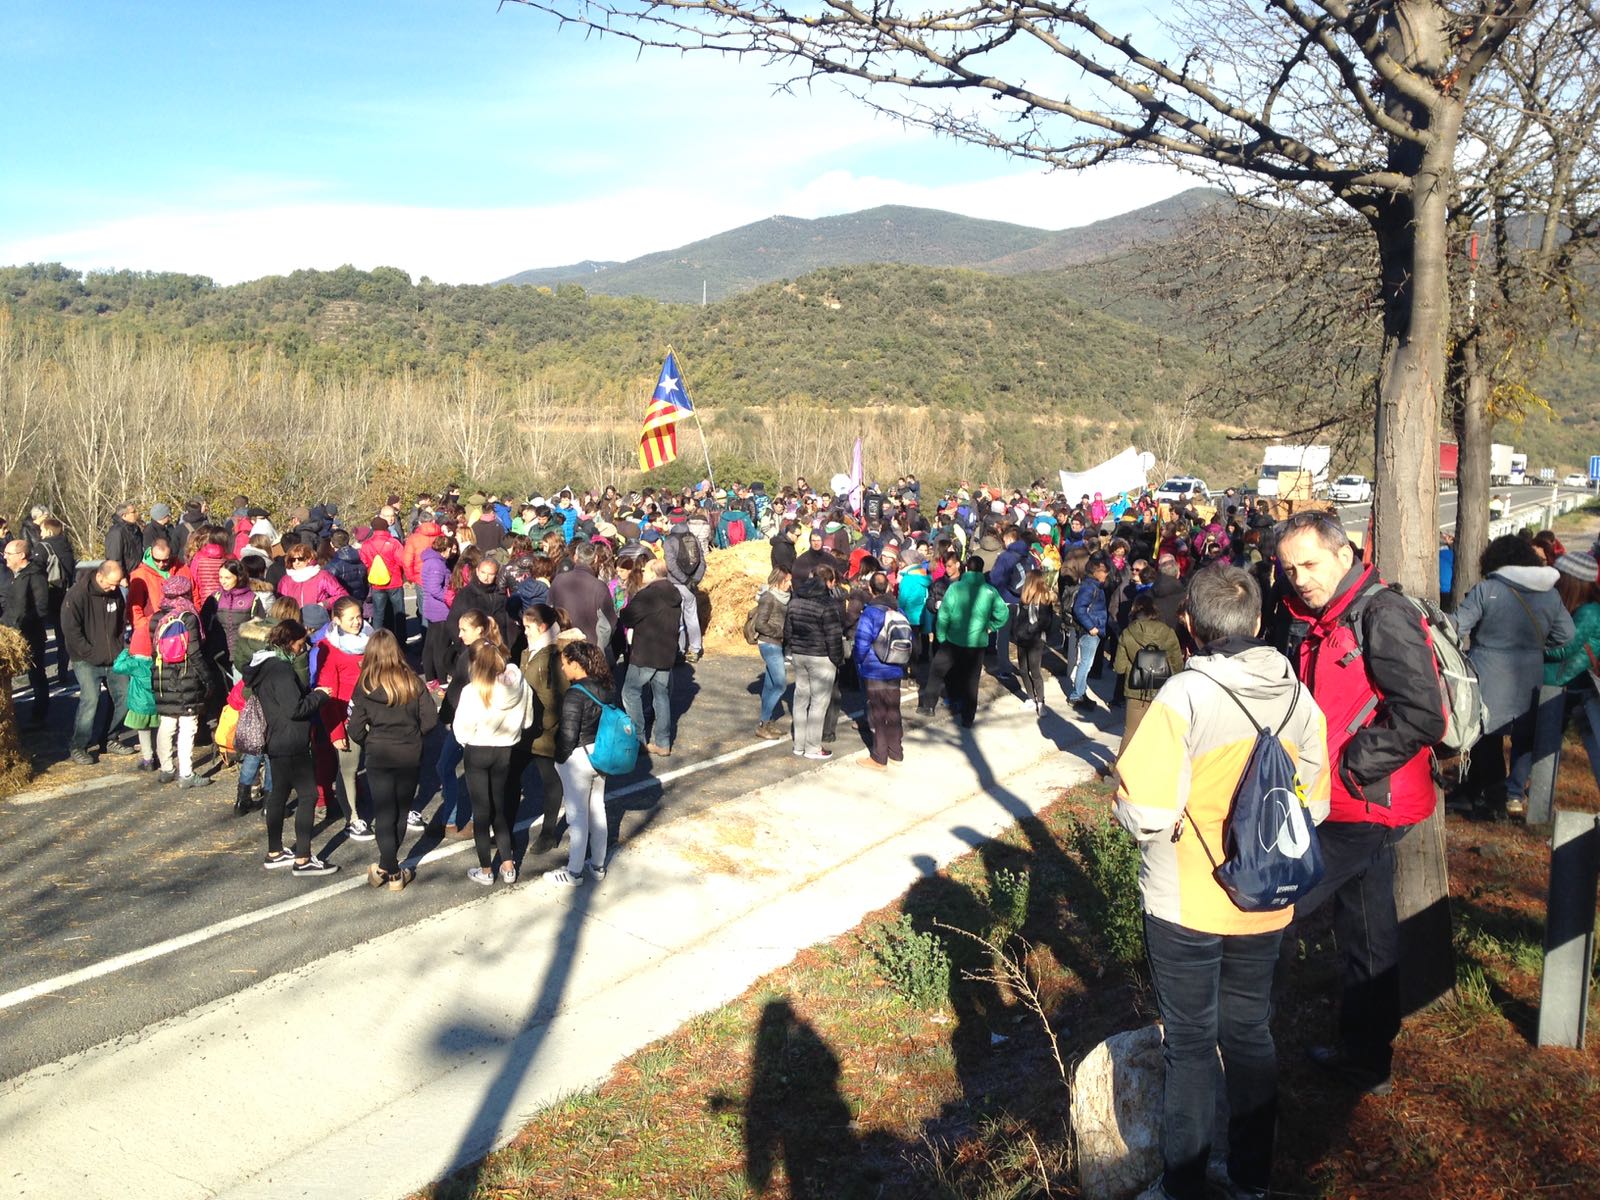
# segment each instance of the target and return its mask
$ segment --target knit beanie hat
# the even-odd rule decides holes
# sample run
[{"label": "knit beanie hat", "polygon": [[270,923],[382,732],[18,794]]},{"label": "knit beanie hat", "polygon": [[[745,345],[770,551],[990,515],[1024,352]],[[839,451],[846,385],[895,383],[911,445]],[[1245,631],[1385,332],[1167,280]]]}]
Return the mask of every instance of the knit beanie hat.
[{"label": "knit beanie hat", "polygon": [[172,511],[170,505],[163,502],[157,502],[150,508],[151,520],[159,522],[164,521],[170,518]]},{"label": "knit beanie hat", "polygon": [[186,574],[174,573],[164,580],[162,586],[162,595],[166,598],[193,596],[193,580]]},{"label": "knit beanie hat", "polygon": [[1600,581],[1600,568],[1595,557],[1588,553],[1570,551],[1559,556],[1554,564],[1557,570],[1563,574],[1591,583]]}]

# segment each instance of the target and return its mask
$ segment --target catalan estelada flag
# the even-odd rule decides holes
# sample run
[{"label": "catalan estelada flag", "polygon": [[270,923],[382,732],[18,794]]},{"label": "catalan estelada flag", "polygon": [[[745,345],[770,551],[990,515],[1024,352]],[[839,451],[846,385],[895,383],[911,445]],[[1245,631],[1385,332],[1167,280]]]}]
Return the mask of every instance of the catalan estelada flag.
[{"label": "catalan estelada flag", "polygon": [[677,421],[685,414],[694,411],[673,355],[669,350],[645,415],[640,436],[640,468],[647,471],[674,461],[678,455]]},{"label": "catalan estelada flag", "polygon": [[672,462],[678,457],[678,440],[676,424],[663,424],[653,429],[647,428],[642,431],[640,437],[640,465],[642,470],[647,471]]}]

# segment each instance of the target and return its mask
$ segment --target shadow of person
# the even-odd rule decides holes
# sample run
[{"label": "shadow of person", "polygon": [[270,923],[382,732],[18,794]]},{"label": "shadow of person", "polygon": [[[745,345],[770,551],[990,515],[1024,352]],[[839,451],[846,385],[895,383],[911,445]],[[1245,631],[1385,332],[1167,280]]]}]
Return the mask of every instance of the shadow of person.
[{"label": "shadow of person", "polygon": [[840,1091],[841,1065],[836,1055],[810,1024],[799,1017],[787,999],[774,999],[765,1005],[755,1034],[749,1084],[744,1111],[746,1181],[757,1194],[769,1194],[780,1160],[791,1200],[827,1200],[852,1193],[852,1185],[861,1179],[861,1146],[855,1134],[851,1112]]}]

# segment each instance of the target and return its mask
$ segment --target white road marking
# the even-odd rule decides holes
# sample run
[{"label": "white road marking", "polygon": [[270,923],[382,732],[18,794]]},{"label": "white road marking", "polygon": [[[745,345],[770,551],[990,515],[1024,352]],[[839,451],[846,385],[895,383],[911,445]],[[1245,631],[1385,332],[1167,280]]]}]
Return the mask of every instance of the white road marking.
[{"label": "white road marking", "polygon": [[[364,870],[338,882],[323,885],[301,896],[230,918],[212,925],[5,993],[0,995],[0,1011],[160,958],[367,885]],[[642,779],[608,792],[608,797],[619,798],[668,783],[778,745],[784,741],[764,739],[711,758],[684,765],[662,775]],[[471,840],[434,847],[418,861],[418,865],[434,863],[476,848]],[[518,823],[515,830],[522,833],[534,823],[533,817]],[[126,781],[118,776],[94,786]],[[854,719],[860,714],[844,713]]]}]

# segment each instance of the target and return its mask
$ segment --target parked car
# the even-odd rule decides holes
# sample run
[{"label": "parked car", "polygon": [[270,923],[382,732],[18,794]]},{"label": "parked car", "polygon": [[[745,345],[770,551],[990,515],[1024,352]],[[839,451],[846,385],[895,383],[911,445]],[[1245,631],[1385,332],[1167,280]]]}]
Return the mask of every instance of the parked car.
[{"label": "parked car", "polygon": [[1363,503],[1370,502],[1372,495],[1372,484],[1364,475],[1340,475],[1330,487],[1330,498],[1336,502],[1353,503]]},{"label": "parked car", "polygon": [[1156,490],[1155,497],[1158,502],[1172,502],[1186,497],[1197,496],[1203,499],[1209,499],[1211,494],[1203,480],[1190,476],[1182,476],[1169,479]]},{"label": "parked car", "polygon": [[1570,473],[1562,479],[1562,486],[1576,488],[1587,488],[1589,485],[1589,480],[1583,475],[1579,473]]}]

